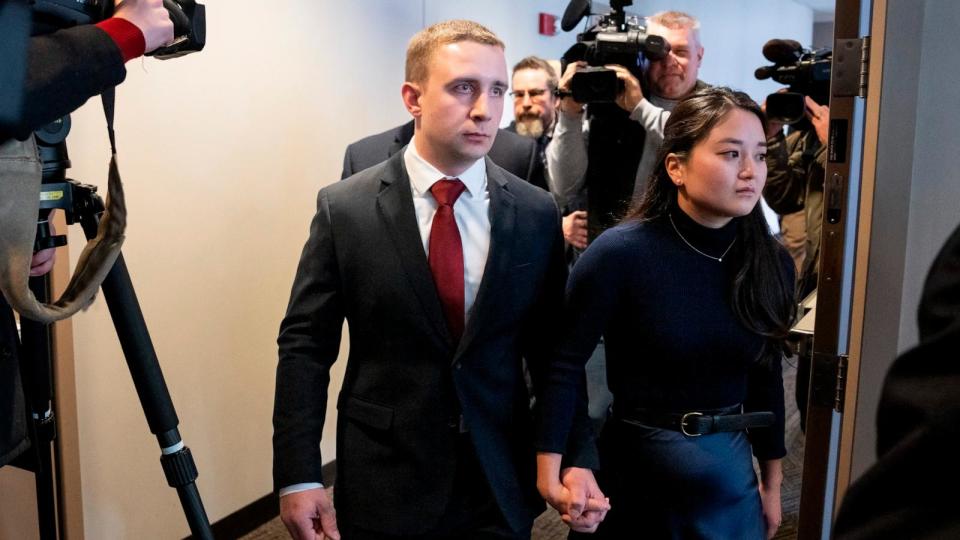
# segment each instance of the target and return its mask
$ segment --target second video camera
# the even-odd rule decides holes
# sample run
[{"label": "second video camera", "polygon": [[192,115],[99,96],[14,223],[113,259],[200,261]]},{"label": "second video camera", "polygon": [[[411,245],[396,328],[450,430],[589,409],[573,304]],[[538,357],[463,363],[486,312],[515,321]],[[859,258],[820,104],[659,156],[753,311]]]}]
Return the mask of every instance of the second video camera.
[{"label": "second video camera", "polygon": [[[663,37],[649,34],[636,17],[627,17],[624,8],[632,4],[632,0],[610,0],[611,12],[601,16],[596,24],[577,36],[577,42],[562,56],[562,69],[572,62],[585,61],[591,67],[576,73],[571,81],[571,92],[575,101],[582,103],[614,102],[624,87],[614,71],[602,66],[612,64],[621,65],[638,75],[644,60],[658,60],[664,58],[671,48]],[[563,31],[571,31],[591,10],[591,2],[587,0],[572,0],[565,11],[561,24]]]},{"label": "second video camera", "polygon": [[755,71],[755,77],[760,80],[770,79],[788,86],[788,91],[768,95],[766,103],[766,115],[772,120],[788,124],[793,124],[803,119],[805,110],[804,96],[808,96],[820,105],[829,104],[832,55],[831,49],[804,49],[798,41],[783,39],[771,39],[763,46],[763,56],[775,64],[771,66],[762,66]]}]

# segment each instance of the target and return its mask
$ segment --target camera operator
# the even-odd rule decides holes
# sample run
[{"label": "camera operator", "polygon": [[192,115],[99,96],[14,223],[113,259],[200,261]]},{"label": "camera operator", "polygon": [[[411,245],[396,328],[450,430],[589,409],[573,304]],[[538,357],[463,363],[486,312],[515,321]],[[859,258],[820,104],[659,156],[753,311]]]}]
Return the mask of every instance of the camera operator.
[{"label": "camera operator", "polygon": [[[822,219],[824,178],[829,122],[829,106],[818,104],[811,96],[804,95],[804,119],[791,127],[789,134],[784,135],[783,124],[772,118],[768,122],[767,157],[768,179],[762,193],[769,206],[781,216],[781,232],[798,268],[797,299],[803,299],[817,287]],[[801,429],[805,428],[810,359],[805,353],[798,356],[798,367],[795,399],[801,416]]]},{"label": "camera operator", "polygon": [[[634,182],[633,195],[641,194],[648,178],[655,167],[656,155],[663,138],[663,128],[671,111],[679,101],[708,85],[696,79],[704,51],[699,39],[699,21],[689,14],[674,11],[656,13],[647,20],[647,33],[663,37],[670,46],[670,53],[661,60],[650,62],[645,74],[649,97],[645,96],[639,80],[623,66],[609,65],[623,84],[623,90],[617,97],[616,104],[629,114],[629,119],[640,124],[645,134],[642,147],[635,150],[640,154]],[[589,216],[582,203],[590,198],[590,187],[587,182],[589,122],[585,117],[584,106],[568,96],[562,98],[553,140],[547,148],[548,180],[564,211],[563,230],[568,243],[578,249],[586,249],[588,236],[596,236],[605,228],[616,223],[629,206],[629,199],[612,208],[600,208],[601,216]],[[598,433],[605,420],[613,397],[607,388],[604,345],[602,341],[586,364],[589,415]],[[569,92],[573,76],[584,63],[578,62],[567,67],[559,84],[560,90]],[[596,213],[598,204],[587,204]]]},{"label": "camera operator", "polygon": [[829,107],[818,103],[809,96],[804,96],[804,120],[792,127],[786,136],[783,131],[784,124],[773,117],[768,120],[768,149],[767,153],[768,181],[762,193],[770,208],[782,216],[781,230],[785,238],[798,244],[799,249],[791,250],[798,271],[799,291],[802,298],[815,288],[822,212],[824,173],[829,122]]},{"label": "camera operator", "polygon": [[[125,77],[124,63],[173,40],[173,25],[161,0],[124,0],[116,3],[114,16],[95,25],[78,26],[30,38],[26,48],[26,80],[24,86],[22,111],[16,121],[9,125],[0,126],[0,195],[0,220],[11,214],[10,205],[17,203],[3,194],[4,187],[25,172],[24,163],[32,163],[39,174],[37,149],[32,135],[33,131],[73,111],[91,97],[121,83]],[[13,313],[5,299],[0,295],[0,466],[5,465],[29,447],[27,432],[27,414],[19,373],[19,338]],[[35,254],[31,262],[30,276],[46,274],[54,264],[54,249],[48,249]],[[0,32],[8,31],[8,21],[0,19]],[[7,237],[0,237],[0,247],[8,249]],[[10,224],[3,220],[4,229]],[[10,104],[0,103],[1,108]]]},{"label": "camera operator", "polygon": [[[647,18],[647,33],[661,36],[669,43],[671,51],[664,59],[650,62],[645,74],[649,96],[645,96],[639,80],[623,66],[613,65],[605,66],[616,71],[623,88],[616,101],[617,105],[629,114],[630,119],[640,124],[646,134],[642,147],[637,149],[640,156],[633,193],[641,193],[648,177],[653,169],[657,151],[662,140],[662,130],[669,113],[680,100],[706,86],[697,76],[704,50],[699,37],[699,21],[691,15],[676,11],[665,11]],[[548,177],[552,183],[551,187],[568,208],[571,202],[590,194],[587,182],[589,123],[584,117],[584,105],[567,96],[561,99],[554,139],[547,149]],[[559,83],[561,92],[569,92],[571,81],[577,70],[586,65],[580,62],[568,66]],[[569,215],[576,216],[576,222],[581,231],[578,236],[586,236],[587,211],[578,210]],[[617,214],[612,221],[618,221],[621,216]],[[623,201],[624,210],[630,201]]]}]

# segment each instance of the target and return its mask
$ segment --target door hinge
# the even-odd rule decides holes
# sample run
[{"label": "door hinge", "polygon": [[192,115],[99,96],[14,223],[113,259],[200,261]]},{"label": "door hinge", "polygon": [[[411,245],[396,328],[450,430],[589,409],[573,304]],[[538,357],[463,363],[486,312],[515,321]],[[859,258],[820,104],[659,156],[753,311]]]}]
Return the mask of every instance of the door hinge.
[{"label": "door hinge", "polygon": [[812,366],[810,395],[811,403],[823,407],[829,407],[838,412],[843,413],[846,386],[848,362],[848,356],[822,353],[814,353]]},{"label": "door hinge", "polygon": [[836,41],[832,57],[832,86],[831,95],[839,97],[857,97],[866,98],[868,90],[870,35],[862,38],[840,39]]},{"label": "door hinge", "polygon": [[836,375],[836,383],[834,395],[834,410],[842,414],[844,411],[844,406],[847,377],[847,373],[849,358],[847,355],[839,355],[838,357]]}]

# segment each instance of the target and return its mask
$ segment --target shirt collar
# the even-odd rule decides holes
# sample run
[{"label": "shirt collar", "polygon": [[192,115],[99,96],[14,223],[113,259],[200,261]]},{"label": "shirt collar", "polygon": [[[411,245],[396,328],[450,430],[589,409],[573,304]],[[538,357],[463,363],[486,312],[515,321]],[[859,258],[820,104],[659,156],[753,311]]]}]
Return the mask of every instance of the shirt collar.
[{"label": "shirt collar", "polygon": [[[428,162],[419,155],[412,139],[405,149],[403,159],[415,196],[422,196],[429,191],[433,184],[441,179],[450,178]],[[485,159],[481,158],[457,177],[463,182],[470,197],[480,196],[486,189],[487,180]]]}]

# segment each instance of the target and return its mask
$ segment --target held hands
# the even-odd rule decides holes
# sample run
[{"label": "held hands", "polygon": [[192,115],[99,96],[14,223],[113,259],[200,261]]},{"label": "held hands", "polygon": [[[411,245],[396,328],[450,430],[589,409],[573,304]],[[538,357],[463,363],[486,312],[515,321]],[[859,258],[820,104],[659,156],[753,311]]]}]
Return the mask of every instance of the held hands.
[{"label": "held hands", "polygon": [[587,232],[587,211],[579,210],[571,213],[564,217],[562,221],[562,230],[565,241],[570,245],[578,249],[585,249],[587,246],[588,233]]},{"label": "held hands", "polygon": [[174,37],[174,27],[167,11],[163,6],[163,0],[116,0],[114,16],[129,21],[140,29],[144,36],[145,42],[145,52],[150,52],[173,41]]},{"label": "held hands", "polygon": [[610,508],[609,500],[605,497],[597,485],[592,472],[588,469],[572,467],[559,471],[561,454],[539,453],[538,458],[538,473],[537,488],[550,506],[557,510],[564,522],[574,531],[591,533],[595,531]]},{"label": "held hands", "polygon": [[340,534],[338,530],[335,510],[329,494],[323,487],[284,495],[280,499],[280,511],[281,519],[291,536],[295,540],[340,540]]}]

